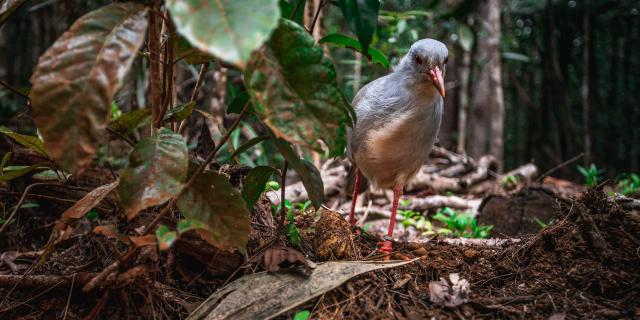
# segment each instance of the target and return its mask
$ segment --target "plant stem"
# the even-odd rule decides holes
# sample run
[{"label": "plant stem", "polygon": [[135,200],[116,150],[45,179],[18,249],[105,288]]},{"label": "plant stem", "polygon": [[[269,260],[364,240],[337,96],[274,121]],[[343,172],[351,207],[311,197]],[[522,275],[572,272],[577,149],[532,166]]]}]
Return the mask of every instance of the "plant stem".
[{"label": "plant stem", "polygon": [[314,15],[311,26],[310,25],[309,33],[312,35],[320,13],[321,9],[324,7],[325,3],[324,1],[321,1]]},{"label": "plant stem", "polygon": [[148,45],[150,70],[149,87],[149,102],[152,112],[153,128],[155,129],[159,128],[160,122],[159,115],[161,111],[161,94],[162,86],[160,70],[160,60],[159,56],[160,52],[160,36],[157,23],[157,12],[159,12],[160,2],[155,2],[149,13],[149,28]]},{"label": "plant stem", "polygon": [[[203,172],[207,165],[214,159],[216,154],[229,138],[231,134],[238,126],[247,114],[249,109],[249,103],[247,103],[238,117],[227,132],[220,143],[216,145],[216,148],[208,154],[207,158],[203,162],[189,179],[181,191],[169,201],[153,220],[142,230],[142,235],[146,235],[157,226],[161,218],[169,213],[180,197],[195,181],[199,175]],[[83,287],[83,291],[88,292],[94,288],[104,279],[110,274],[118,269],[120,265],[132,257],[138,247],[133,246],[122,257],[107,267]]]},{"label": "plant stem", "polygon": [[28,194],[31,190],[32,189],[39,186],[52,185],[60,185],[57,183],[35,183],[26,187],[14,209],[4,223],[0,228],[0,234],[3,234],[2,233],[14,218],[25,200]]},{"label": "plant stem", "polygon": [[[191,95],[190,102],[195,102],[199,93],[199,91],[204,81],[204,78],[210,64],[206,63],[202,64],[199,75]],[[180,124],[178,131],[178,133],[182,134],[186,128],[187,120],[189,119],[184,119]]]},{"label": "plant stem", "polygon": [[163,62],[164,66],[164,80],[165,88],[164,86],[162,107],[158,116],[159,127],[161,126],[168,108],[172,101],[173,95],[173,81],[175,64],[173,62],[174,58],[175,60],[173,46],[175,32],[175,27],[171,19],[163,19],[168,32],[168,37],[165,49],[165,54]]},{"label": "plant stem", "polygon": [[280,212],[280,218],[279,227],[280,229],[284,228],[285,217],[286,215],[285,199],[286,177],[287,172],[288,168],[288,164],[287,160],[285,160],[283,166],[281,174],[281,194],[280,201],[281,205]]}]

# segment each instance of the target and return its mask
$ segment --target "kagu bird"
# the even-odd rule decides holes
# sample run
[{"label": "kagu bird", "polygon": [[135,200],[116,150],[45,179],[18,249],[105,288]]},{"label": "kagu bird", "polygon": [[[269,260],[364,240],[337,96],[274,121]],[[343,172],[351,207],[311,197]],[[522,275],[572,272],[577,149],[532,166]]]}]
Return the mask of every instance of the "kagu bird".
[{"label": "kagu bird", "polygon": [[414,43],[393,72],[366,85],[357,94],[352,103],[357,115],[357,122],[353,129],[348,132],[347,154],[353,165],[352,172],[355,172],[355,184],[349,221],[353,225],[357,221],[354,217],[355,205],[363,174],[376,188],[393,188],[394,196],[388,232],[378,250],[388,254],[392,249],[391,243],[399,198],[402,194],[404,185],[417,173],[428,156],[437,136],[441,122],[445,92],[444,83],[445,66],[448,58],[448,51],[444,43],[431,39],[423,39]]}]

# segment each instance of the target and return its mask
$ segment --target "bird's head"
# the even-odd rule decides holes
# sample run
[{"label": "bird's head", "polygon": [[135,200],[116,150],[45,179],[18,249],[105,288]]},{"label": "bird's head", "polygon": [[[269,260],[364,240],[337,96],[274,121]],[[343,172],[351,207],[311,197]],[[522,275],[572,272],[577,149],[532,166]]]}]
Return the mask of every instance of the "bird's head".
[{"label": "bird's head", "polygon": [[448,52],[447,48],[442,42],[432,39],[421,39],[413,44],[407,54],[400,63],[400,69],[416,73],[425,77],[427,81],[431,81],[443,98],[445,96],[444,79],[446,68],[446,64],[448,60]]}]

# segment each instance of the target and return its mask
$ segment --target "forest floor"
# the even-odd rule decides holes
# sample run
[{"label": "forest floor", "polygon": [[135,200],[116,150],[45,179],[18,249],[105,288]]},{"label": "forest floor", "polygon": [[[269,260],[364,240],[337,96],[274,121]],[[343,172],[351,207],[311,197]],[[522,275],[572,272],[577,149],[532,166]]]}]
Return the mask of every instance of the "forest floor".
[{"label": "forest floor", "polygon": [[[398,226],[392,259],[412,261],[402,266],[369,272],[352,278],[338,286],[279,315],[279,319],[291,319],[298,310],[310,310],[312,319],[480,319],[507,318],[534,319],[640,319],[640,210],[618,204],[600,189],[583,190],[572,184],[532,182],[527,179],[510,190],[499,192],[484,190],[463,199],[471,202],[479,222],[494,226],[493,239],[456,240],[416,234],[415,228]],[[54,246],[50,244],[51,234],[62,212],[89,190],[114,180],[109,170],[96,169],[62,186],[46,185],[34,189],[29,199],[39,205],[21,209],[18,217],[0,237],[0,319],[184,319],[218,289],[240,277],[274,267],[262,258],[270,249],[294,247],[307,258],[296,257],[292,266],[285,261],[276,267],[296,269],[308,259],[317,263],[329,260],[382,260],[375,248],[386,225],[385,203],[376,204],[377,213],[366,212],[372,222],[364,229],[352,229],[336,211],[327,210],[298,212],[296,224],[301,234],[301,243],[296,247],[287,242],[274,226],[270,199],[263,197],[254,210],[252,236],[246,254],[224,252],[209,246],[194,233],[183,234],[169,251],[157,251],[155,246],[140,246],[135,257],[90,290],[83,290],[99,273],[123,255],[142,226],[152,220],[154,212],[150,210],[129,223],[119,215],[116,196],[108,196],[96,209],[97,217],[85,217],[70,224]],[[7,211],[17,203],[25,187],[34,181],[25,180],[13,183],[0,191],[0,197]],[[340,193],[330,197],[331,207],[340,209],[349,199]],[[433,192],[417,188],[407,196],[415,202]],[[231,171],[231,180],[239,185],[244,170]],[[549,223],[542,228],[531,221],[541,217]],[[278,288],[263,294],[278,299]],[[176,221],[168,218],[163,223],[170,226]],[[369,210],[377,199],[370,196]],[[479,208],[474,199],[482,200]],[[428,207],[424,212],[433,213]]]}]

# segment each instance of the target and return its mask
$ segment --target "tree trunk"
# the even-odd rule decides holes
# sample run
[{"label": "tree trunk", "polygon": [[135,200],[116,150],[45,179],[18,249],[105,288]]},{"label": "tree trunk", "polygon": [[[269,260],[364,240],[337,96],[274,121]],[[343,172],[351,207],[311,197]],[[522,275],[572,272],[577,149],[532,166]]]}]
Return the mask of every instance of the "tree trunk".
[{"label": "tree trunk", "polygon": [[485,38],[479,38],[476,53],[474,58],[476,67],[470,106],[468,143],[467,148],[470,156],[478,157],[486,153],[493,155],[498,160],[498,170],[502,170],[503,162],[504,101],[503,96],[500,47],[500,10],[501,0],[483,0],[477,5],[476,35],[486,34]]},{"label": "tree trunk", "polygon": [[587,166],[591,163],[591,139],[590,132],[591,128],[590,123],[590,102],[591,104],[590,93],[590,68],[591,60],[590,51],[591,41],[590,37],[591,31],[589,12],[587,3],[585,7],[583,15],[583,47],[582,66],[583,70],[581,91],[583,120],[583,139],[584,165]]}]

